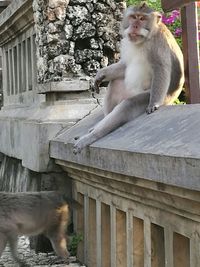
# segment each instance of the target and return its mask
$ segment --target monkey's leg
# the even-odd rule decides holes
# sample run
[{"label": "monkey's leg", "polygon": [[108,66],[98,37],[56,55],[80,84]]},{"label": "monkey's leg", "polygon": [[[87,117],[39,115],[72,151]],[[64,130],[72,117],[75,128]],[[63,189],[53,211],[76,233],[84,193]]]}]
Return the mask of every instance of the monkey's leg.
[{"label": "monkey's leg", "polygon": [[131,98],[127,99],[123,101],[113,109],[111,113],[110,113],[94,127],[93,131],[87,134],[82,137],[75,143],[73,153],[74,151],[74,154],[80,153],[82,149],[86,146],[91,144],[109,133],[125,123],[129,121],[134,119],[145,112],[147,106],[149,102],[149,98],[150,96],[149,92],[145,92],[145,93],[140,94]]},{"label": "monkey's leg", "polygon": [[6,246],[7,242],[7,237],[4,235],[6,234],[0,233],[0,258]]},{"label": "monkey's leg", "polygon": [[104,101],[104,114],[105,116],[111,112],[121,101],[128,98],[125,88],[124,79],[115,79],[117,80],[110,81],[110,82],[107,89],[106,95]]},{"label": "monkey's leg", "polygon": [[14,233],[10,233],[8,237],[8,241],[10,246],[11,252],[12,255],[14,260],[18,263],[20,267],[26,267],[30,265],[27,264],[21,259],[20,258],[17,251],[18,240],[18,236]]},{"label": "monkey's leg", "polygon": [[49,238],[51,242],[52,246],[54,250],[57,255],[58,256],[64,258],[62,259],[67,259],[69,257],[69,253],[67,249],[67,242],[65,236],[65,235],[66,234],[58,232],[51,233],[51,235],[48,235]]}]

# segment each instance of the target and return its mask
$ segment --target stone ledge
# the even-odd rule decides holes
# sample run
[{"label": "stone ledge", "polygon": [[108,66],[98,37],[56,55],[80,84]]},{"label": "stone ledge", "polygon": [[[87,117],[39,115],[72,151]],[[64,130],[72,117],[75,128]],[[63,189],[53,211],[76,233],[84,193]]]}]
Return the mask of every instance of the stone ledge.
[{"label": "stone ledge", "polygon": [[70,128],[72,126],[78,121],[90,114],[91,110],[97,108],[98,104],[94,99],[85,99],[79,100],[75,98],[74,100],[59,101],[52,105],[48,105],[44,103],[38,106],[16,108],[4,109],[0,111],[0,126],[1,130],[0,135],[0,152],[6,155],[22,160],[23,166],[37,172],[42,172],[49,171],[52,161],[49,157],[49,141],[58,133],[64,129]]},{"label": "stone ledge", "polygon": [[200,189],[200,139],[200,104],[195,105],[186,105],[170,106],[161,108],[156,112],[150,115],[145,114],[133,121],[126,124],[90,146],[83,150],[81,154],[75,156],[72,152],[73,148],[73,137],[79,135],[83,134],[97,122],[102,114],[95,112],[87,118],[68,130],[64,131],[50,142],[50,157],[68,162],[72,162],[90,167],[145,179],[199,191]]},{"label": "stone ledge", "polygon": [[85,79],[74,79],[74,78],[66,81],[54,82],[50,82],[42,84],[37,84],[37,92],[39,93],[58,92],[67,92],[84,91],[89,90],[90,86],[90,81]]}]

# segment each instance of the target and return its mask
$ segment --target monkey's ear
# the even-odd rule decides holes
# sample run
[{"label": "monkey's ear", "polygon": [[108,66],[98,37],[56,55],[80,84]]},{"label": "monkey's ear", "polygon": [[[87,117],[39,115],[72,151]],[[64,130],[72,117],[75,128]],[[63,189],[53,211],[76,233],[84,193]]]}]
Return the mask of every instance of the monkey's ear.
[{"label": "monkey's ear", "polygon": [[146,3],[145,1],[141,3],[139,7],[141,10],[146,9],[148,7],[147,2]]},{"label": "monkey's ear", "polygon": [[161,13],[160,13],[156,11],[154,12],[153,13],[153,14],[157,21],[157,23],[160,23],[162,19],[162,17]]}]

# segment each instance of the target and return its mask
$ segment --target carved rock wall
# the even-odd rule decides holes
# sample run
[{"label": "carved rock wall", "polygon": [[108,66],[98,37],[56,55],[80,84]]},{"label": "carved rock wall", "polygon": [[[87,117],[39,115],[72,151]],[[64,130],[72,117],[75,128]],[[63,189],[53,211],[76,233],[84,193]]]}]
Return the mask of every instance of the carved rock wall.
[{"label": "carved rock wall", "polygon": [[105,66],[116,61],[119,55],[120,27],[120,23],[122,18],[122,14],[125,6],[125,1],[103,0],[34,0],[33,5],[35,25],[36,35],[37,57],[38,82],[43,83],[51,81],[63,81],[73,77],[88,76],[94,76],[98,68]]}]

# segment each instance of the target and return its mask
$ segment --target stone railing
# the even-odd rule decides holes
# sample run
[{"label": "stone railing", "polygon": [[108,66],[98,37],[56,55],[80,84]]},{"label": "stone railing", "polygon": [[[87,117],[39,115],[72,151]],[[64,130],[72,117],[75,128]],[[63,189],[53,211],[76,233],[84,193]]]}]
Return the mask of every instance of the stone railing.
[{"label": "stone railing", "polygon": [[180,105],[162,108],[151,115],[144,115],[129,123],[86,148],[78,155],[73,155],[73,136],[82,135],[99,120],[99,113],[94,113],[67,131],[64,131],[51,141],[50,148],[50,154],[56,161],[73,180],[74,184],[74,195],[83,206],[82,211],[77,212],[74,217],[76,231],[84,236],[83,246],[79,248],[79,257],[90,267],[96,266],[101,267],[113,266],[128,267],[132,266],[141,267],[200,267],[200,149],[200,124],[199,120],[200,112],[200,105]]},{"label": "stone railing", "polygon": [[3,61],[4,93],[4,106],[9,105],[22,103],[27,104],[31,104],[35,101],[36,93],[36,63],[35,50],[36,52],[35,39],[34,29],[35,28],[31,27],[12,41],[7,44],[3,47]]},{"label": "stone railing", "polygon": [[32,5],[32,1],[22,1],[18,0],[12,2],[3,12],[0,17],[0,37],[1,35],[0,43],[2,50],[3,90],[4,101],[3,106],[5,107],[15,105],[30,105],[34,103],[44,99],[43,97],[38,95],[36,91],[36,55],[35,34]]}]

